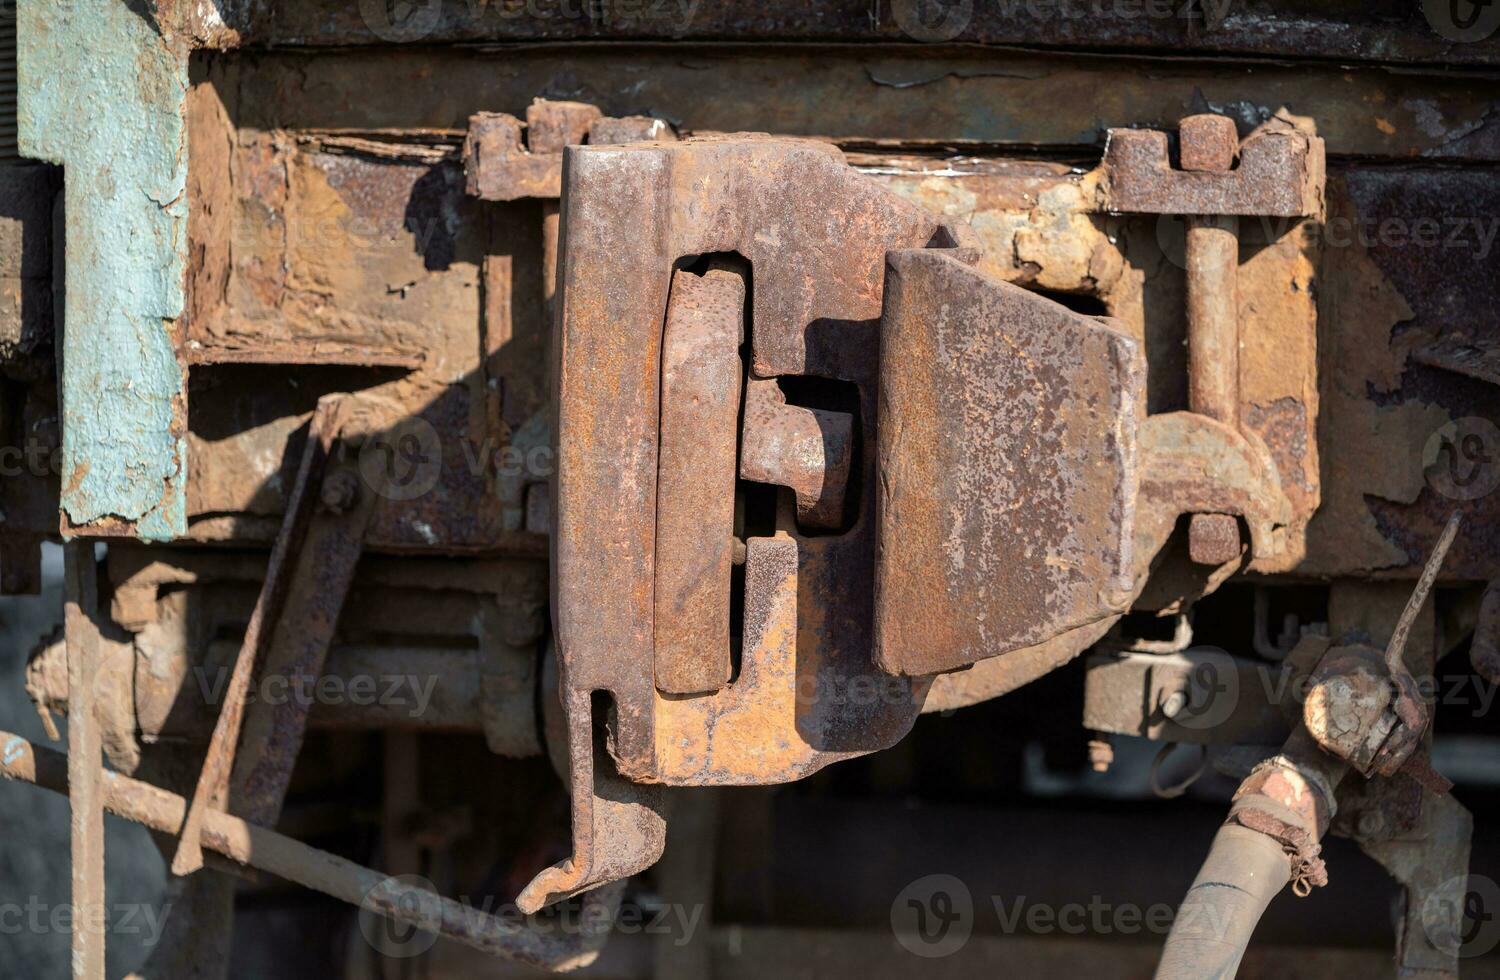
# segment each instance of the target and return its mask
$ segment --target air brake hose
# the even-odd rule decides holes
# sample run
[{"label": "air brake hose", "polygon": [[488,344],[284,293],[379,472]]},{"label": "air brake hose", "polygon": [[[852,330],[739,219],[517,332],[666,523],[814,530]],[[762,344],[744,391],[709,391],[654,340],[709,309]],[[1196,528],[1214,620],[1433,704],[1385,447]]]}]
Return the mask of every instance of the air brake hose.
[{"label": "air brake hose", "polygon": [[1348,765],[1319,749],[1305,728],[1298,727],[1278,755],[1259,764],[1236,790],[1228,819],[1216,835],[1208,855],[1177,913],[1156,973],[1157,980],[1225,980],[1234,976],[1253,932],[1268,905],[1290,880],[1299,896],[1328,881],[1320,856],[1320,842],[1334,811],[1334,792]]}]

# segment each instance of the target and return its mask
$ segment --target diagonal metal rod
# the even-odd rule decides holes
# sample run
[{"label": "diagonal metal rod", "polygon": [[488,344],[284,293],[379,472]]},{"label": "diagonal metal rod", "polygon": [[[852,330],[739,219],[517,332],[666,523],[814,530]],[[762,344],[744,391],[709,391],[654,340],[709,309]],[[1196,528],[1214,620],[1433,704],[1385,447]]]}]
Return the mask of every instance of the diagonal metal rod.
[{"label": "diagonal metal rod", "polygon": [[226,809],[231,774],[244,720],[246,701],[253,675],[259,667],[269,632],[275,627],[303,538],[311,521],[321,475],[340,423],[340,399],[326,398],[321,401],[311,420],[306,444],[284,519],[272,550],[264,582],[253,611],[224,696],[223,706],[213,731],[176,853],[171,863],[172,874],[181,876],[196,872],[203,864],[199,833],[206,811]]},{"label": "diagonal metal rod", "polygon": [[1393,676],[1405,670],[1402,658],[1410,631],[1433,586],[1461,524],[1461,514],[1456,511],[1450,518],[1425,566],[1422,574],[1401,615],[1388,643],[1385,653],[1385,661]]},{"label": "diagonal metal rod", "polygon": [[[388,917],[395,921],[446,937],[491,954],[560,972],[592,963],[609,936],[624,884],[614,883],[584,895],[584,907],[574,921],[551,927],[528,923],[517,914],[497,915],[375,871],[212,808],[203,813],[201,845],[232,860]],[[176,834],[182,827],[188,802],[179,795],[114,772],[99,770],[99,787],[103,810],[165,834]],[[68,757],[0,730],[0,777],[29,783],[68,795]]]}]

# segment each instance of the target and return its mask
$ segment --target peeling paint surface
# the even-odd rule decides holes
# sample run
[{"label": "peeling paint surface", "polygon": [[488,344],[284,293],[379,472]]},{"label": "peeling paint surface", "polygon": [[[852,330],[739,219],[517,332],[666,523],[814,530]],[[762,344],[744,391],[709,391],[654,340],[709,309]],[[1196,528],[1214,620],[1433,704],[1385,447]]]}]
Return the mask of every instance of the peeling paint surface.
[{"label": "peeling paint surface", "polygon": [[184,109],[188,82],[185,53],[121,0],[18,0],[19,137],[22,154],[64,165],[66,186],[67,322],[61,353],[63,531],[168,539],[186,532],[183,370],[173,340],[183,308],[187,208]]}]

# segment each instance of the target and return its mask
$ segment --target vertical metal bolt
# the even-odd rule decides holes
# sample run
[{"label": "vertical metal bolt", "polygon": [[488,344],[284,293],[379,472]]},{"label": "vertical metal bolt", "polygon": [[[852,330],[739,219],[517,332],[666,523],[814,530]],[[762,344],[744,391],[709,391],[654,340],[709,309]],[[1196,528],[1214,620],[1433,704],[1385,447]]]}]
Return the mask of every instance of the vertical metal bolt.
[{"label": "vertical metal bolt", "polygon": [[1161,709],[1163,716],[1169,719],[1173,719],[1182,713],[1188,704],[1188,698],[1186,693],[1182,691],[1175,691],[1166,697],[1162,702]]},{"label": "vertical metal bolt", "polygon": [[[1189,368],[1189,400],[1191,410],[1237,428],[1239,412],[1238,218],[1224,215],[1192,215],[1186,219],[1187,317]],[[1213,113],[1185,117],[1179,124],[1179,148],[1182,170],[1200,172],[1227,172],[1232,168],[1239,141],[1233,120]],[[1237,519],[1228,514],[1197,514],[1190,519],[1189,556],[1197,564],[1220,566],[1238,558],[1242,551]]]}]

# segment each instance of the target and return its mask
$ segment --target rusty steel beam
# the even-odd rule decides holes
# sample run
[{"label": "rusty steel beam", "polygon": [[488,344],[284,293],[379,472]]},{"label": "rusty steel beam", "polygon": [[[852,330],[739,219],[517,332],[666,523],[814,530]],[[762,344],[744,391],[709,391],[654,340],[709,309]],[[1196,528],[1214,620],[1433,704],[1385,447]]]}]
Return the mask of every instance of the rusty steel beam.
[{"label": "rusty steel beam", "polygon": [[1500,47],[1482,13],[1465,24],[1441,6],[1380,8],[1269,3],[1247,9],[1231,4],[1200,7],[1003,5],[972,2],[929,6],[905,2],[871,4],[864,0],[833,0],[813,6],[799,0],[771,0],[749,8],[732,0],[631,4],[592,16],[557,16],[561,6],[490,6],[456,1],[413,7],[352,6],[335,0],[311,0],[291,5],[227,4],[209,8],[182,0],[165,0],[160,6],[185,21],[197,44],[217,48],[255,47],[354,48],[404,42],[415,44],[526,47],[673,40],[675,44],[720,45],[727,41],[758,50],[770,45],[836,44],[853,48],[861,58],[899,46],[918,51],[942,43],[995,46],[1000,49],[1061,47],[1066,51],[1127,52],[1143,58],[1238,56],[1242,61],[1320,59],[1333,62],[1392,61],[1424,66],[1500,64]]}]

